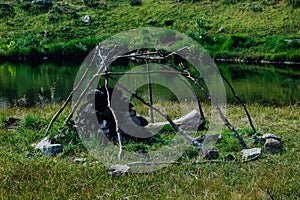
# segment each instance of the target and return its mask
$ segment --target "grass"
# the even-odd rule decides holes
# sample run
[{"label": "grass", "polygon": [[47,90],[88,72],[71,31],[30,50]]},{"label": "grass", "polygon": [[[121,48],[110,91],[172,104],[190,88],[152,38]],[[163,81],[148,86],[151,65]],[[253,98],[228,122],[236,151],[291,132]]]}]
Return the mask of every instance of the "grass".
[{"label": "grass", "polygon": [[[265,59],[275,61],[300,61],[299,42],[286,43],[285,39],[300,39],[299,30],[300,12],[298,0],[291,0],[267,1],[263,0],[255,1],[246,0],[236,1],[221,0],[215,1],[206,0],[193,2],[189,1],[179,1],[171,0],[165,1],[143,0],[140,5],[131,6],[129,2],[141,2],[139,1],[101,1],[105,7],[89,7],[79,0],[67,0],[68,6],[64,6],[62,2],[53,0],[54,7],[47,7],[39,5],[34,5],[27,1],[21,2],[14,0],[9,3],[13,8],[13,12],[2,9],[0,15],[2,19],[0,23],[0,59],[7,60],[31,61],[36,60],[42,62],[44,58],[52,59],[77,57],[84,58],[91,49],[100,41],[107,37],[130,29],[149,26],[164,27],[188,34],[199,42],[216,58],[237,58],[255,61]],[[83,17],[88,14],[91,18],[91,23],[83,24]],[[221,27],[226,29],[219,31]],[[1,4],[7,1],[0,1]]]},{"label": "grass", "polygon": [[[222,142],[214,147],[221,152],[221,157],[228,153],[233,153],[238,160],[237,162],[219,163],[209,163],[194,165],[171,165],[155,172],[140,174],[134,174],[112,177],[108,175],[106,166],[99,163],[82,148],[73,147],[72,151],[68,151],[73,146],[66,144],[64,153],[53,157],[43,156],[30,145],[42,138],[50,118],[58,108],[58,105],[41,105],[30,108],[14,107],[0,110],[0,119],[4,120],[10,117],[16,117],[21,119],[20,125],[10,130],[0,128],[0,182],[0,199],[14,199],[18,198],[25,199],[164,199],[168,198],[175,199],[270,199],[266,191],[269,190],[276,199],[297,199],[300,195],[298,188],[300,174],[299,167],[299,126],[300,114],[298,105],[279,107],[264,107],[256,104],[248,106],[256,127],[262,129],[263,133],[271,132],[282,137],[284,148],[284,153],[280,155],[272,155],[264,152],[261,159],[250,162],[240,162],[239,147],[234,137],[224,128]],[[229,105],[227,111],[228,118],[241,133],[247,135],[249,128],[246,118],[241,107]],[[67,115],[67,111],[62,114],[53,130],[52,134],[57,133],[59,126]],[[73,161],[74,156],[87,158],[87,163],[77,163]],[[209,113],[211,107],[204,105],[205,113]],[[167,103],[169,107],[176,107],[176,104]],[[195,156],[192,160],[203,160]]]}]

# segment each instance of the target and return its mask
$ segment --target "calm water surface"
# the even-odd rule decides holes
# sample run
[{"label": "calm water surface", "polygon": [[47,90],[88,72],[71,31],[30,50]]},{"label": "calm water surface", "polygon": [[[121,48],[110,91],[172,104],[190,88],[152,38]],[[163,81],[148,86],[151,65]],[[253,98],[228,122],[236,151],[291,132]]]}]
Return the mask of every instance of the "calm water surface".
[{"label": "calm water surface", "polygon": [[[78,70],[78,66],[69,66],[49,64],[43,64],[35,67],[24,64],[15,65],[10,63],[0,64],[0,107],[4,107],[18,102],[25,101],[29,105],[40,102],[59,102],[66,98],[71,90]],[[239,96],[247,103],[258,103],[266,105],[285,105],[294,104],[300,101],[300,66],[269,66],[271,65],[262,66],[238,64],[218,64],[219,69],[224,73],[231,83]],[[172,99],[175,96],[169,91],[167,91],[161,87],[154,87],[157,95],[166,100]],[[227,87],[227,101],[231,103],[236,102],[233,96]]]}]

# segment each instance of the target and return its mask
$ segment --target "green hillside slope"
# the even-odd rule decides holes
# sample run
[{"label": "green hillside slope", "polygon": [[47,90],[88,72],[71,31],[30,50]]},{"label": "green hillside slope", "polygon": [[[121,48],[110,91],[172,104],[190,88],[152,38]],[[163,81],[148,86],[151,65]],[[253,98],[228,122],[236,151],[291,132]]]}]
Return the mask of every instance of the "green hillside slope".
[{"label": "green hillside slope", "polygon": [[[183,1],[167,0],[163,1],[153,0],[142,0],[141,4],[132,6],[128,0],[121,1],[113,0],[107,1],[85,0],[86,4],[81,0],[52,1],[48,0],[39,0],[35,2],[24,0],[14,0],[9,2],[1,0],[0,9],[0,57],[2,61],[10,59],[21,60],[29,60],[46,58],[76,56],[82,58],[96,45],[99,40],[123,31],[135,28],[148,26],[165,27],[186,33],[201,43],[213,57],[230,59],[234,58],[245,59],[251,61],[263,60],[280,61],[300,61],[300,0],[261,0],[253,1],[247,0]],[[89,15],[90,19],[88,23],[83,23],[84,15]]]}]

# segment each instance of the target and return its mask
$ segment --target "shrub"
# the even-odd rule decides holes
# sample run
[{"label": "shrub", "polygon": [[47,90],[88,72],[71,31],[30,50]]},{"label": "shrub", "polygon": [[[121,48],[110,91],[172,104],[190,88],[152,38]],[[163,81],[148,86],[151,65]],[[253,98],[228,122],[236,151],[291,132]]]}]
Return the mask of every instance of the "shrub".
[{"label": "shrub", "polygon": [[286,3],[290,5],[294,8],[299,8],[300,6],[300,0],[285,0]]},{"label": "shrub", "polygon": [[240,50],[242,48],[248,48],[256,45],[256,42],[250,37],[246,35],[238,34],[234,34],[227,38],[227,39],[223,44],[221,48],[223,50],[227,51]]}]

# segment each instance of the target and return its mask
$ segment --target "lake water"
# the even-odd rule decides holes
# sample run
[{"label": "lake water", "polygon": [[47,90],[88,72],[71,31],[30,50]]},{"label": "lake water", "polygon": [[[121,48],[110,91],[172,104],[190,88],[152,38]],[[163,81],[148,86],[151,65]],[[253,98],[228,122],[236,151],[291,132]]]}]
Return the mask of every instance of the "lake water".
[{"label": "lake water", "polygon": [[[29,106],[38,103],[48,103],[61,101],[67,97],[72,88],[77,72],[78,66],[59,65],[51,64],[43,64],[39,66],[32,66],[24,64],[15,65],[10,63],[5,63],[0,65],[0,107],[4,107],[12,104],[26,102]],[[247,103],[258,103],[266,105],[288,105],[300,102],[300,66],[274,66],[268,65],[262,66],[238,64],[216,64],[219,68],[226,76],[233,86],[237,94]],[[158,90],[156,93],[166,99],[171,98],[172,94],[164,90],[160,87],[153,87]],[[231,103],[237,102],[227,87],[227,101]]]}]

